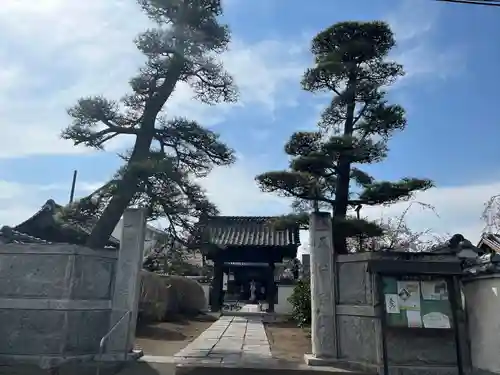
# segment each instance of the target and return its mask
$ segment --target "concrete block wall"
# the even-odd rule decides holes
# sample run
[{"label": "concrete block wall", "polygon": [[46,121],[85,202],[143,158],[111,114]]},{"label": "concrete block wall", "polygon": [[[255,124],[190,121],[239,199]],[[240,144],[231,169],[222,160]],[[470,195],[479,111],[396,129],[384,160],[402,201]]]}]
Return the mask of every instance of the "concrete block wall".
[{"label": "concrete block wall", "polygon": [[79,246],[63,244],[9,244],[0,246],[0,338],[0,361],[5,358],[16,357],[20,359],[40,356],[49,357],[74,356],[96,353],[101,337],[107,333],[110,324],[111,302],[118,252],[114,250],[102,250],[98,251]]},{"label": "concrete block wall", "polygon": [[337,258],[338,287],[336,312],[337,318],[337,327],[339,359],[356,363],[365,364],[382,365],[382,348],[380,339],[381,333],[381,325],[378,316],[379,311],[374,277],[368,271],[366,254],[352,254],[344,256],[340,254]]},{"label": "concrete block wall", "polygon": [[[368,262],[370,258],[380,256],[375,253],[358,253],[360,254],[338,255],[337,260],[338,286],[337,308],[336,306],[339,360],[370,367],[380,369],[383,364],[382,338],[382,327],[380,318],[382,311],[382,305],[378,298],[376,276],[368,272]],[[440,332],[421,330],[389,329],[386,335],[387,355],[391,373],[428,373],[432,368],[432,373],[453,374],[457,372],[455,341],[453,332],[447,331]]]}]

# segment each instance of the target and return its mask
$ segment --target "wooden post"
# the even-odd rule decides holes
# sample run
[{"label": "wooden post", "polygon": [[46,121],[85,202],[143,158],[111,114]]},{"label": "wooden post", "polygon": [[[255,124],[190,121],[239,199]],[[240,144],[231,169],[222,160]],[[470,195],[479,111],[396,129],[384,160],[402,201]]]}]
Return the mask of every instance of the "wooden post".
[{"label": "wooden post", "polygon": [[214,260],[214,275],[212,285],[212,292],[211,311],[220,311],[222,306],[222,298],[223,276],[223,263],[219,260]]},{"label": "wooden post", "polygon": [[267,293],[268,311],[270,312],[274,312],[275,298],[276,289],[274,281],[274,276],[275,266],[274,262],[270,262],[269,264],[267,280],[268,281],[267,286]]}]

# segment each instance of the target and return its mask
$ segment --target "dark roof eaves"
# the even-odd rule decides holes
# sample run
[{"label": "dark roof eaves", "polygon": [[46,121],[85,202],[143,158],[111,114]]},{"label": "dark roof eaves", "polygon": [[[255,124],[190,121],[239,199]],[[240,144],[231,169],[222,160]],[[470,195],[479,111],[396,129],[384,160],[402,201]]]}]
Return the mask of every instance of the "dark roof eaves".
[{"label": "dark roof eaves", "polygon": [[[28,236],[28,235],[22,232],[22,227],[29,224],[38,218],[43,214],[49,213],[53,216],[55,213],[55,209],[63,208],[64,207],[56,203],[53,199],[48,199],[45,203],[35,214],[23,222],[19,224],[12,228],[13,230],[21,233]],[[75,231],[80,231],[86,234],[90,236],[91,230],[83,225],[74,223],[64,223],[68,228]],[[108,242],[114,245],[119,246],[121,241],[115,237],[111,235]],[[55,218],[54,221],[55,224]]]}]

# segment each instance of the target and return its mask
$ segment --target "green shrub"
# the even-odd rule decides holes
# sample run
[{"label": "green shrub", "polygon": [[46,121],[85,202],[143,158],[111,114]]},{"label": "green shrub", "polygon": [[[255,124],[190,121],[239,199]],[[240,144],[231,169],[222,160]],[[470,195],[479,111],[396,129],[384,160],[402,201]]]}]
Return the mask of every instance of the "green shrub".
[{"label": "green shrub", "polygon": [[153,272],[141,270],[141,293],[139,303],[140,314],[143,319],[153,321],[162,321],[168,317],[180,314],[189,316],[196,315],[205,309],[207,303],[203,288],[200,284],[195,281],[182,276],[161,276]]},{"label": "green shrub", "polygon": [[307,277],[307,279],[298,280],[291,295],[288,299],[292,306],[292,317],[296,322],[299,327],[303,327],[311,323],[311,300],[310,281]]}]

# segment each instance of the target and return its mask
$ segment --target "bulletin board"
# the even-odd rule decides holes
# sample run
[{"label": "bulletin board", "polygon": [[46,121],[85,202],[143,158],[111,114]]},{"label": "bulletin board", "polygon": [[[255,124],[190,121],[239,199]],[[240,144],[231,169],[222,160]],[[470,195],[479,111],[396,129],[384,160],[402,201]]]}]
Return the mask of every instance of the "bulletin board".
[{"label": "bulletin board", "polygon": [[448,286],[448,279],[430,276],[400,277],[384,276],[381,279],[383,286],[384,311],[386,315],[386,324],[390,327],[399,327],[433,329],[449,329],[453,328],[452,308],[449,298]]}]

